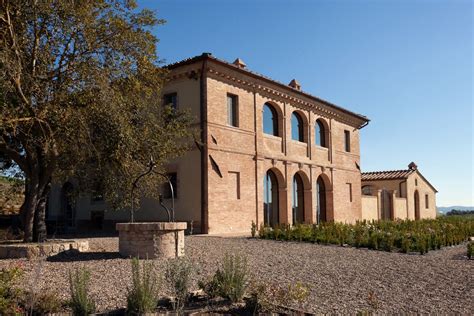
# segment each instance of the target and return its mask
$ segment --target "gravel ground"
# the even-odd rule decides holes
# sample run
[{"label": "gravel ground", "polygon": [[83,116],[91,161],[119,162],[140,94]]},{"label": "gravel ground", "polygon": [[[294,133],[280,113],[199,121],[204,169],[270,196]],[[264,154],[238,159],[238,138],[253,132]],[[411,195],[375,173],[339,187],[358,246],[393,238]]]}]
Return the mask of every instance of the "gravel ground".
[{"label": "gravel ground", "polygon": [[[228,238],[203,236],[186,237],[186,254],[196,267],[195,283],[209,276],[215,271],[217,261],[221,259],[225,252],[246,254],[252,274],[261,281],[284,284],[302,282],[310,286],[311,292],[304,310],[316,313],[355,313],[361,311],[376,311],[380,313],[408,313],[461,314],[472,314],[474,310],[474,260],[467,260],[465,256],[466,246],[462,245],[431,252],[426,255],[410,255],[341,247],[316,245],[307,243],[283,242],[262,240],[239,237]],[[56,293],[64,299],[68,298],[67,270],[85,266],[92,272],[91,291],[97,302],[97,306],[100,311],[110,310],[125,306],[126,289],[130,282],[130,260],[118,257],[118,238],[90,238],[91,252],[68,256],[59,256],[44,260],[29,261],[25,260],[0,260],[0,268],[22,263],[26,271],[26,279],[25,288],[48,290]],[[156,270],[163,271],[164,262],[156,259]]]}]

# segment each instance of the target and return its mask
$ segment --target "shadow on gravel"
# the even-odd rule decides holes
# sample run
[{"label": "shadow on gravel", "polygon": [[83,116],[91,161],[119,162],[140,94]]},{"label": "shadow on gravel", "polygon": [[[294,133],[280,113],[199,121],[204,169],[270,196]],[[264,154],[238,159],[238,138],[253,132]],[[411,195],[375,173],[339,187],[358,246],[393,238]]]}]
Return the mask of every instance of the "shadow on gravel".
[{"label": "shadow on gravel", "polygon": [[89,252],[67,251],[69,252],[64,252],[47,258],[47,261],[54,262],[64,262],[85,261],[103,260],[120,259],[124,258],[117,252]]}]

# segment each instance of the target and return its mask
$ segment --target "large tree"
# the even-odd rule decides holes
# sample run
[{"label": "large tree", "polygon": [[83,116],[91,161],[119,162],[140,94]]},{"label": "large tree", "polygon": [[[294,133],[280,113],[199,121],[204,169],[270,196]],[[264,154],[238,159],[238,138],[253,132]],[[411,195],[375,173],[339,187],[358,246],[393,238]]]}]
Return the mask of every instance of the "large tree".
[{"label": "large tree", "polygon": [[[157,38],[150,32],[152,27],[165,23],[148,10],[138,10],[134,1],[125,0],[0,0],[0,158],[3,168],[17,167],[25,179],[25,198],[21,211],[25,241],[40,240],[45,236],[45,207],[52,181],[59,181],[74,177],[85,191],[99,185],[109,205],[116,208],[127,207],[130,202],[130,190],[137,175],[147,168],[147,164],[152,156],[159,170],[166,161],[183,153],[186,148],[190,120],[189,115],[160,105],[160,90],[166,78],[166,71],[160,67],[156,51]],[[157,173],[143,179],[137,195],[157,196],[160,179]]]}]

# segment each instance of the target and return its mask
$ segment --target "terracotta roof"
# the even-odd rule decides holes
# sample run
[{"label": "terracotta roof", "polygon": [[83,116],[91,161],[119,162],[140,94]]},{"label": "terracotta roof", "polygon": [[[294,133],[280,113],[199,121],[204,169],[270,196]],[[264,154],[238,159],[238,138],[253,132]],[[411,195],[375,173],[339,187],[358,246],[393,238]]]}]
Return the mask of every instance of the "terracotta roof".
[{"label": "terracotta roof", "polygon": [[409,177],[408,176],[416,171],[417,170],[410,169],[406,170],[399,170],[383,171],[369,172],[365,172],[361,173],[362,177],[361,180],[363,181],[384,180],[401,179],[405,179]]},{"label": "terracotta roof", "polygon": [[170,69],[174,69],[184,65],[188,65],[204,59],[209,59],[234,69],[240,71],[257,78],[270,82],[279,86],[320,102],[328,106],[358,118],[364,122],[358,127],[361,128],[367,125],[370,120],[367,117],[348,110],[323,99],[297,89],[273,79],[253,71],[247,70],[249,69],[244,69],[236,65],[223,60],[219,59],[215,57],[210,53],[202,53],[204,54],[189,58],[173,63],[167,65],[163,68]]}]

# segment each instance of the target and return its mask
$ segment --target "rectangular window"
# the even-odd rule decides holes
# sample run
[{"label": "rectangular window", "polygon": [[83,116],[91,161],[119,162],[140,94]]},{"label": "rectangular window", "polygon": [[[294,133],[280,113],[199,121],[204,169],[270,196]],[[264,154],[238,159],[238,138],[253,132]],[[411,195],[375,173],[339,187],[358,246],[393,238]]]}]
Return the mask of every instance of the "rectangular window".
[{"label": "rectangular window", "polygon": [[352,188],[352,184],[351,183],[347,183],[348,191],[349,201],[352,202],[353,200]]},{"label": "rectangular window", "polygon": [[350,152],[351,151],[350,144],[350,132],[347,130],[344,131],[345,143],[345,150],[346,152]]},{"label": "rectangular window", "polygon": [[428,209],[429,207],[429,195],[427,194],[425,194],[425,208]]},{"label": "rectangular window", "polygon": [[229,172],[230,184],[229,191],[232,199],[240,199],[240,173],[238,172]]},{"label": "rectangular window", "polygon": [[[172,185],[173,189],[174,198],[177,198],[178,196],[177,176],[177,173],[175,172],[171,173],[168,173],[167,176],[169,179]],[[171,189],[168,181],[165,181],[164,185],[163,183],[164,188],[163,193],[163,197],[167,199],[171,199],[172,197]]]},{"label": "rectangular window", "polygon": [[228,119],[227,123],[231,126],[238,127],[238,99],[237,95],[227,94],[227,105]]},{"label": "rectangular window", "polygon": [[169,94],[164,94],[163,99],[163,103],[166,107],[166,105],[171,105],[172,108],[176,110],[178,106],[177,93],[167,93]]}]

